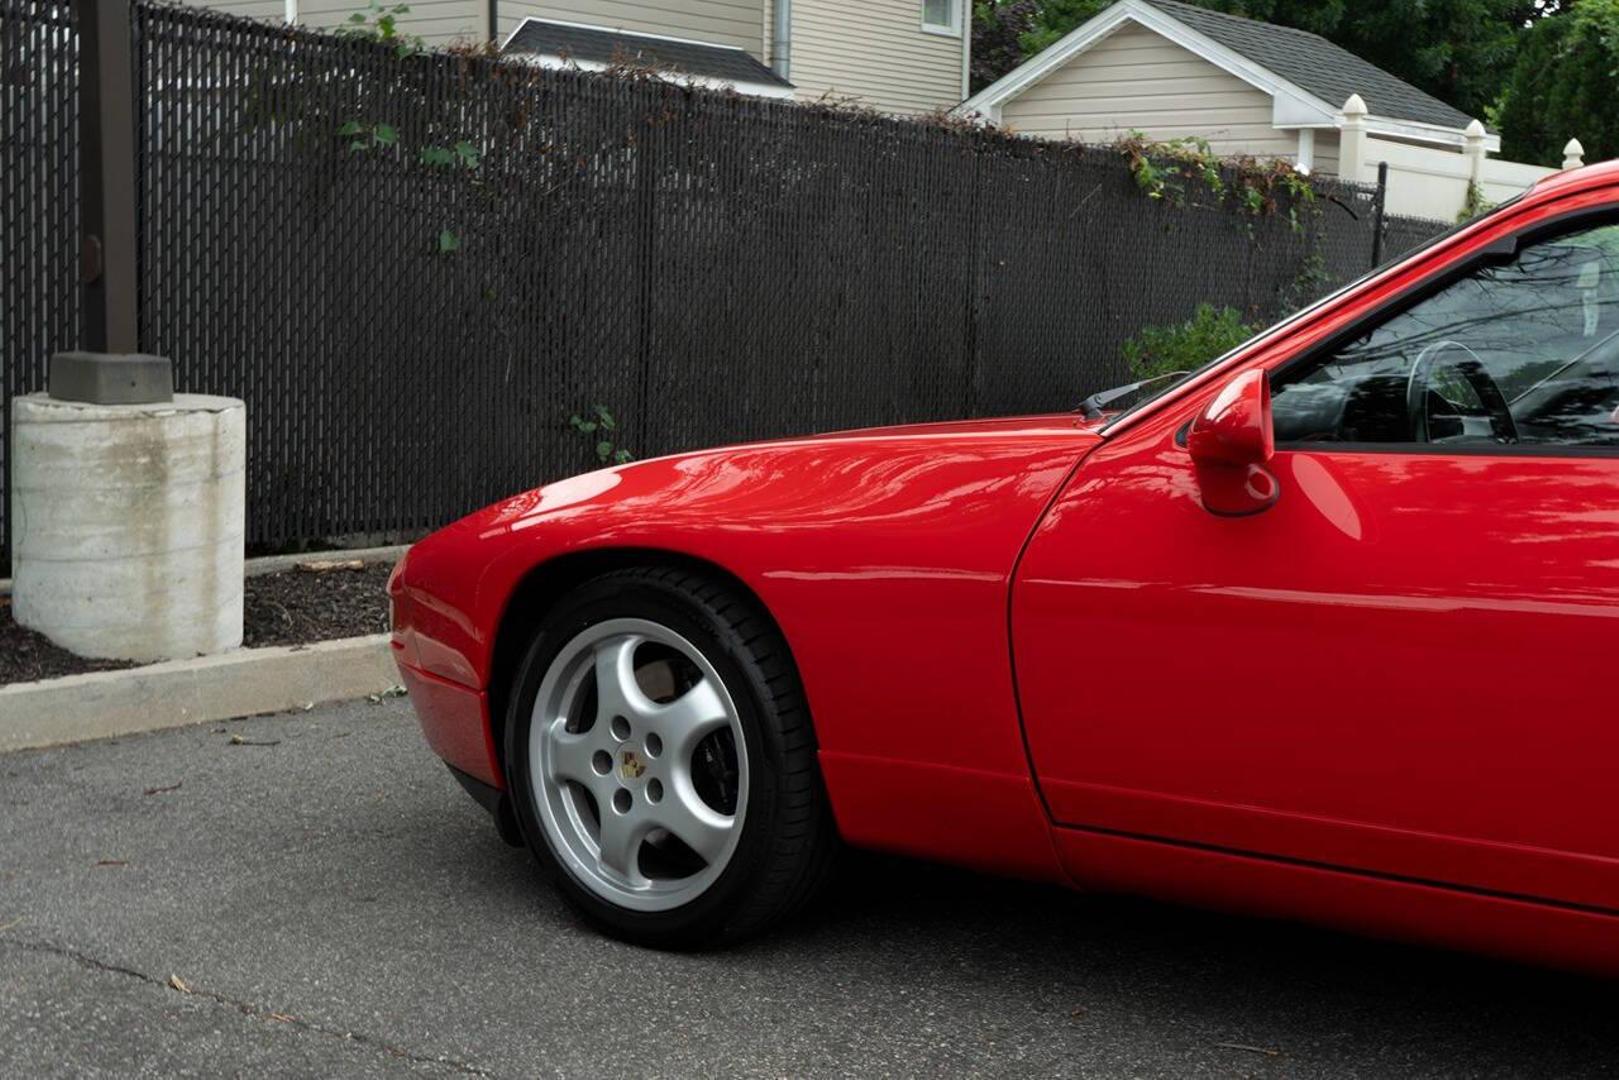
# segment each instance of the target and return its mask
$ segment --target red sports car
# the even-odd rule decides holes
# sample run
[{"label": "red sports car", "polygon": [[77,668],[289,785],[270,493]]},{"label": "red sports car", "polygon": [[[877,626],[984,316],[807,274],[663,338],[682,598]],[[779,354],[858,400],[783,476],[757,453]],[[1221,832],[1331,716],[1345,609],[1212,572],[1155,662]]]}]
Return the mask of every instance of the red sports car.
[{"label": "red sports car", "polygon": [[493,812],[504,837],[529,845],[568,898],[604,929],[643,943],[686,947],[766,927],[814,893],[838,844],[893,851],[1090,889],[1123,890],[1619,973],[1619,723],[1597,694],[1619,648],[1619,163],[1566,173],[1283,322],[1194,374],[1092,399],[1080,413],[870,430],[675,455],[566,479],[478,512],[415,545],[393,576],[394,650],[430,745]]}]

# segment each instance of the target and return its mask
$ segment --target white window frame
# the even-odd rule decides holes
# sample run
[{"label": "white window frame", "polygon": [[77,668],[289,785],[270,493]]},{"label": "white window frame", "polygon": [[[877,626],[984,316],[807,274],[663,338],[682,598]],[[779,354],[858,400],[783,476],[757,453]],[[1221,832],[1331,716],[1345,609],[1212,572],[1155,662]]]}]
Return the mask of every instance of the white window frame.
[{"label": "white window frame", "polygon": [[920,27],[923,32],[947,37],[958,38],[963,35],[962,17],[966,7],[966,0],[946,0],[950,4],[949,23],[937,23],[929,22],[927,16],[927,0],[918,0]]}]

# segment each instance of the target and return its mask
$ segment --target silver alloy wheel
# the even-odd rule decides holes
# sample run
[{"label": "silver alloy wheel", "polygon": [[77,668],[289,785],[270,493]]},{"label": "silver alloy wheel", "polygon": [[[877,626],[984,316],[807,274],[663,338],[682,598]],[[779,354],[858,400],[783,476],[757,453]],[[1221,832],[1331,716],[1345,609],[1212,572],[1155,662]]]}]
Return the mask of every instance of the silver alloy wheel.
[{"label": "silver alloy wheel", "polygon": [[[694,645],[668,628],[649,620],[624,618],[600,622],[568,641],[550,664],[534,702],[528,758],[537,813],[552,848],[568,871],[591,891],[619,907],[643,911],[665,911],[695,900],[720,876],[736,848],[747,803],[748,781],[746,743],[735,705],[713,666]],[[714,796],[715,767],[735,778],[727,798]],[[647,848],[665,863],[656,873],[643,870]]]}]

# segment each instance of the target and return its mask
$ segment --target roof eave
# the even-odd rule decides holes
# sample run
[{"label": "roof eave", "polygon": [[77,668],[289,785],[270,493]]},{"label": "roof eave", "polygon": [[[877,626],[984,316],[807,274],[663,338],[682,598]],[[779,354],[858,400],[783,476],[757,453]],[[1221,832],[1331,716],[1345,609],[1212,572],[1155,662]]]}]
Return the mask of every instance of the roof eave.
[{"label": "roof eave", "polygon": [[[677,71],[654,70],[650,73],[663,81],[678,85],[714,90],[731,90],[743,95],[788,100],[794,99],[795,87],[790,84],[773,84],[695,75]],[[564,57],[557,54],[522,51],[504,54],[506,58],[549,69],[600,72],[610,70],[612,66],[604,62]]]}]

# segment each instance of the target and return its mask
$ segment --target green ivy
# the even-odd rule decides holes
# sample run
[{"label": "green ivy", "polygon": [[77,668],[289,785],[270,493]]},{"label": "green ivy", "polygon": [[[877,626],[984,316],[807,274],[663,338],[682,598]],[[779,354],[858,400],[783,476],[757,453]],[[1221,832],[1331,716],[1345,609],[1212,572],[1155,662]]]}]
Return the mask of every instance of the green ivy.
[{"label": "green ivy", "polygon": [[1286,211],[1290,225],[1298,232],[1304,228],[1298,211],[1315,203],[1316,193],[1307,176],[1282,159],[1262,161],[1246,156],[1223,158],[1214,153],[1206,138],[1188,136],[1165,141],[1152,141],[1140,130],[1132,130],[1115,145],[1128,162],[1135,183],[1148,197],[1176,207],[1189,204],[1194,190],[1203,189],[1217,204],[1231,198],[1244,213],[1256,217]]},{"label": "green ivy", "polygon": [[[370,0],[365,10],[351,14],[347,23],[337,31],[347,37],[360,38],[391,46],[400,59],[425,51],[420,36],[401,33],[398,23],[399,17],[409,13],[410,7],[404,4],[387,5],[375,0]],[[400,146],[401,138],[399,128],[394,124],[350,119],[338,128],[337,134],[348,141],[349,151],[356,153],[391,150]],[[416,157],[422,165],[431,168],[455,168],[476,169],[482,161],[482,151],[470,141],[460,140],[449,146],[431,145],[420,147]],[[431,250],[445,256],[459,251],[462,246],[461,236],[445,227],[436,236]]]},{"label": "green ivy", "polygon": [[337,33],[353,37],[362,37],[393,46],[398,57],[402,58],[423,51],[425,45],[419,36],[399,33],[398,18],[410,12],[410,7],[404,4],[386,5],[376,0],[369,0],[365,10],[352,13],[345,24],[337,29]]},{"label": "green ivy", "polygon": [[619,425],[611,412],[603,405],[598,403],[591,406],[588,415],[573,414],[568,422],[572,428],[593,442],[596,457],[601,463],[622,464],[635,459],[629,450],[615,444]]},{"label": "green ivy", "polygon": [[1486,200],[1479,184],[1475,181],[1469,181],[1464,204],[1456,217],[1457,223],[1463,223],[1484,214],[1496,205]]}]

